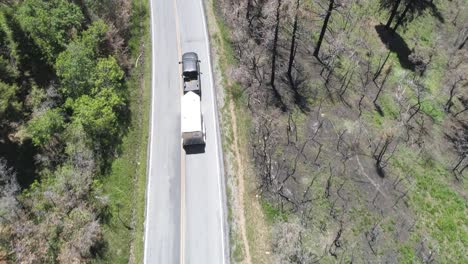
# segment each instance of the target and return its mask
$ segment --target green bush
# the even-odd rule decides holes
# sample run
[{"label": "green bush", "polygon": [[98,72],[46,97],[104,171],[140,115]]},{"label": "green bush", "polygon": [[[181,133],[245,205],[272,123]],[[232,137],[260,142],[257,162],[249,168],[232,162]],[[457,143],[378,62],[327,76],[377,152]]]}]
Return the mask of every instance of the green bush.
[{"label": "green bush", "polygon": [[38,146],[41,146],[45,144],[55,135],[56,135],[62,131],[64,127],[64,120],[61,114],[59,109],[48,109],[28,122],[27,130],[31,137],[34,144]]}]

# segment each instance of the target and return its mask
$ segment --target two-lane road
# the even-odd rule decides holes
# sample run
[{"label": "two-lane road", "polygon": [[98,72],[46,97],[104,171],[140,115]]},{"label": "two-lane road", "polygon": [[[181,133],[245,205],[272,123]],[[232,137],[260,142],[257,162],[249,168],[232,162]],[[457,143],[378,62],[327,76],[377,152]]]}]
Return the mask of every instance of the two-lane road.
[{"label": "two-lane road", "polygon": [[[208,40],[204,14],[201,0],[151,0],[152,55],[152,106],[148,169],[147,199],[145,227],[144,263],[184,263],[223,264],[228,262],[226,246],[227,242],[225,214],[225,202],[222,161],[215,92],[213,85]],[[202,110],[207,132],[207,143],[204,153],[189,155],[181,148],[180,129],[181,76],[178,62],[183,52],[193,51],[197,53],[201,62]]]}]

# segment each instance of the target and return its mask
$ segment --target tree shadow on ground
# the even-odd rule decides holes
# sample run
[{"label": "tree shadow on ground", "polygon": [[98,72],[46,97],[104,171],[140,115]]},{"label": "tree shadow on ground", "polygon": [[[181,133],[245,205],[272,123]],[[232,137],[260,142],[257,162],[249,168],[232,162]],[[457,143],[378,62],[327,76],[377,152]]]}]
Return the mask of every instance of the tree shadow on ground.
[{"label": "tree shadow on ground", "polygon": [[396,53],[401,66],[406,69],[413,71],[415,71],[415,64],[409,60],[409,56],[411,53],[411,51],[407,44],[404,40],[398,33],[391,30],[386,29],[384,25],[380,24],[380,25],[375,26],[376,31],[378,34],[381,40],[386,46],[390,51]]},{"label": "tree shadow on ground", "polygon": [[384,178],[385,178],[386,174],[384,170],[385,169],[380,166],[376,164],[375,166],[376,172],[379,176],[379,177]]},{"label": "tree shadow on ground", "polygon": [[35,162],[34,157],[37,153],[37,149],[33,145],[31,140],[26,140],[21,144],[13,142],[7,138],[0,142],[0,157],[4,157],[7,161],[8,166],[12,168],[15,171],[17,180],[19,184],[22,189],[28,188],[36,179],[36,166]]},{"label": "tree shadow on ground", "polygon": [[311,110],[309,104],[309,103],[306,96],[300,95],[302,94],[297,93],[295,96],[295,102],[297,106],[298,106],[302,113],[306,114],[310,112]]},{"label": "tree shadow on ground", "polygon": [[27,33],[23,31],[19,24],[15,23],[14,19],[10,18],[10,22],[9,22],[13,32],[13,36],[18,46],[19,53],[21,54],[20,59],[18,66],[21,73],[28,73],[21,76],[19,82],[27,82],[31,79],[38,85],[41,87],[45,87],[49,85],[51,80],[55,80],[55,72],[53,66],[48,63],[44,57],[44,55],[41,50],[32,40]]}]

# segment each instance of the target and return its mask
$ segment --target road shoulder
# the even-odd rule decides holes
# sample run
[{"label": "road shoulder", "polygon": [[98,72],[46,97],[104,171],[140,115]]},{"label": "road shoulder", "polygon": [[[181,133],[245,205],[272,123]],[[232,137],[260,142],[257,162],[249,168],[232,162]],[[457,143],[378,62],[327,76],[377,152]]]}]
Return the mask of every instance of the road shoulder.
[{"label": "road shoulder", "polygon": [[229,254],[231,263],[271,263],[269,257],[269,233],[260,203],[259,196],[255,194],[254,175],[248,160],[248,143],[249,119],[248,115],[238,113],[247,113],[246,104],[238,97],[239,87],[226,74],[231,69],[235,62],[228,40],[228,30],[215,14],[215,4],[214,0],[210,0],[205,3],[206,14],[211,41],[211,50],[214,78],[219,109],[226,178],[227,209],[229,228],[229,239],[230,243]]}]

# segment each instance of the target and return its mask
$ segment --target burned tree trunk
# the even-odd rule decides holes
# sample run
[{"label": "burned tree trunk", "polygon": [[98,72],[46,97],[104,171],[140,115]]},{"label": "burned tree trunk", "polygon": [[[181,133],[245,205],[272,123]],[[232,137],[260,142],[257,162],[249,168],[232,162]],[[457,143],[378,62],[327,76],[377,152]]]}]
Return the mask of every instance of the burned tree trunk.
[{"label": "burned tree trunk", "polygon": [[272,60],[271,69],[270,84],[272,88],[275,98],[280,104],[281,109],[286,112],[286,106],[282,100],[281,95],[278,90],[275,83],[276,66],[277,48],[279,31],[280,19],[280,12],[281,0],[278,0],[278,4],[276,10],[276,22],[275,27],[273,44],[272,53]]},{"label": "burned tree trunk", "polygon": [[288,66],[287,75],[290,84],[292,89],[296,92],[297,92],[297,88],[295,83],[293,79],[292,72],[297,46],[296,41],[296,37],[298,25],[298,12],[300,4],[300,0],[297,0],[295,18],[294,16],[293,30],[291,40],[290,50]]},{"label": "burned tree trunk", "polygon": [[318,42],[316,47],[313,53],[313,56],[320,60],[318,56],[323,39],[328,26],[328,23],[332,13],[334,6],[334,4],[335,0],[329,0],[329,6],[324,20]]},{"label": "burned tree trunk", "polygon": [[399,17],[393,29],[393,31],[396,31],[397,29],[402,23],[404,19],[412,4],[410,1],[406,6],[404,10],[400,16]]},{"label": "burned tree trunk", "polygon": [[468,40],[468,36],[467,35],[464,39],[464,41],[458,46],[458,50],[464,49],[463,48]]},{"label": "burned tree trunk", "polygon": [[453,99],[455,95],[455,91],[457,87],[457,85],[461,82],[465,80],[466,79],[460,78],[458,78],[452,85],[452,86],[449,93],[449,98],[446,103],[444,108],[447,113],[450,113],[451,109],[451,108],[453,105]]},{"label": "burned tree trunk", "polygon": [[373,156],[376,162],[376,166],[377,172],[379,176],[383,177],[385,176],[384,171],[384,169],[387,165],[388,161],[391,157],[396,149],[396,145],[395,147],[390,155],[391,156],[386,158],[383,156],[385,156],[388,150],[388,148],[392,142],[393,141],[393,137],[392,136],[388,136],[385,138],[385,142],[384,142],[382,147],[380,149],[380,142],[379,144],[374,151]]},{"label": "burned tree trunk", "polygon": [[379,66],[377,71],[374,75],[373,80],[375,82],[377,78],[378,78],[381,73],[381,72],[386,64],[386,63],[388,60],[391,54],[391,51],[389,51],[386,57],[381,65]]},{"label": "burned tree trunk", "polygon": [[390,29],[390,26],[393,21],[393,20],[397,13],[398,8],[401,2],[401,0],[397,0],[395,3],[391,12],[391,14],[388,21],[387,22],[385,26],[388,29]]},{"label": "burned tree trunk", "polygon": [[391,71],[391,67],[390,67],[385,76],[381,84],[379,86],[374,80],[374,84],[378,87],[378,91],[373,101],[374,106],[377,112],[382,116],[384,116],[384,113],[382,109],[378,103],[378,100],[380,95],[383,90],[385,83]]}]

